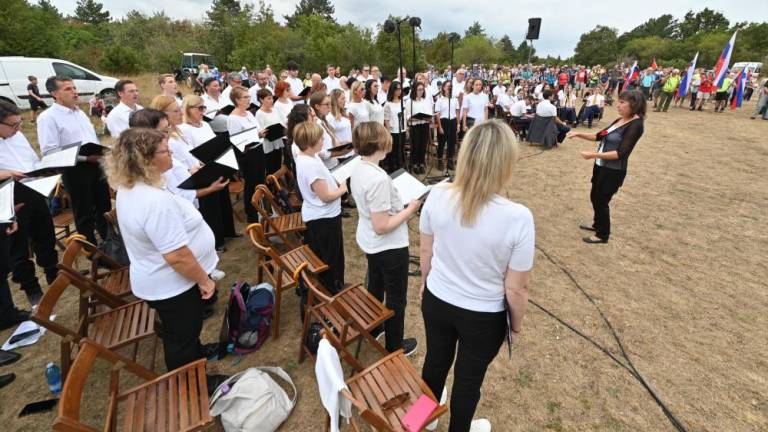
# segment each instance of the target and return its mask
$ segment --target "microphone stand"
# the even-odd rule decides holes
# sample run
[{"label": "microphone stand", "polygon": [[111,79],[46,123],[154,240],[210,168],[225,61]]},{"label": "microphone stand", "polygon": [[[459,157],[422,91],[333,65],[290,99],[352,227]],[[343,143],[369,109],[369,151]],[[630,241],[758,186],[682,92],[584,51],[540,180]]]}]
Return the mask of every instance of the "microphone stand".
[{"label": "microphone stand", "polygon": [[[451,121],[451,103],[453,91],[454,65],[454,45],[457,35],[453,34],[448,36],[451,47],[450,72],[449,80],[451,84],[450,88],[450,92],[448,96],[448,110],[449,130],[443,132],[446,136],[445,141],[445,149],[447,162],[444,167],[443,175],[431,176],[427,176],[426,179],[427,183],[436,183],[451,176],[449,170],[450,157],[448,157],[448,145],[451,138],[453,135],[453,139],[457,141],[456,135],[457,133],[456,128],[454,128],[454,122],[456,122],[458,127],[458,117]],[[454,142],[454,153],[456,150],[457,142]],[[432,169],[430,166],[430,173]]]}]

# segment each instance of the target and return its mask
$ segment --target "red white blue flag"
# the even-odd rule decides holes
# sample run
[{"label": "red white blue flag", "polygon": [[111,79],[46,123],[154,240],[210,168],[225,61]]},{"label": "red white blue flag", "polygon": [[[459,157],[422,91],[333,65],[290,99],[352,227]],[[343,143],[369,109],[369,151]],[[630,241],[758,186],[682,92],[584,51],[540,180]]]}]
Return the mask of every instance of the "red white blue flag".
[{"label": "red white blue flag", "polygon": [[639,71],[637,63],[637,61],[635,61],[631,68],[629,70],[625,78],[624,87],[623,85],[622,91],[625,91],[629,85],[631,81],[638,78],[639,76]]},{"label": "red white blue flag", "polygon": [[684,98],[687,94],[692,81],[692,79],[696,66],[698,55],[699,53],[697,52],[691,63],[689,63],[687,71],[683,77],[680,83],[678,93],[678,98]]},{"label": "red white blue flag", "polygon": [[738,31],[736,30],[724,48],[714,68],[715,72],[714,81],[713,81],[716,87],[721,87],[726,76],[732,53],[734,48],[736,35]]},{"label": "red white blue flag", "polygon": [[735,94],[731,102],[731,109],[734,110],[742,106],[743,100],[743,95],[746,83],[749,78],[747,74],[746,68],[743,68],[735,80],[734,86],[734,90]]}]

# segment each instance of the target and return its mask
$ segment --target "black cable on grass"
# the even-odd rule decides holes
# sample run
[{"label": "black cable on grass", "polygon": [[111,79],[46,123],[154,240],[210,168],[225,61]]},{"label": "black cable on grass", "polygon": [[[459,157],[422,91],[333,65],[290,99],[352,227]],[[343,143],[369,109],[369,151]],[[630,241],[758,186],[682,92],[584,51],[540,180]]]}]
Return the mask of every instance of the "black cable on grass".
[{"label": "black cable on grass", "polygon": [[541,150],[541,151],[531,154],[521,157],[517,160],[521,160],[532,157],[537,156],[545,152],[547,150]]},{"label": "black cable on grass", "polygon": [[626,352],[623,344],[615,329],[600,307],[575,278],[569,270],[552,258],[552,256],[545,250],[540,245],[535,246],[550,262],[561,270],[571,281],[582,294],[595,308],[610,331],[620,350],[626,364],[620,360],[606,348],[595,341],[591,338],[534,301],[529,299],[530,303],[593,345],[626,370],[643,386],[663,412],[675,429],[679,432],[687,432],[687,430],[655,392],[636,368]]}]

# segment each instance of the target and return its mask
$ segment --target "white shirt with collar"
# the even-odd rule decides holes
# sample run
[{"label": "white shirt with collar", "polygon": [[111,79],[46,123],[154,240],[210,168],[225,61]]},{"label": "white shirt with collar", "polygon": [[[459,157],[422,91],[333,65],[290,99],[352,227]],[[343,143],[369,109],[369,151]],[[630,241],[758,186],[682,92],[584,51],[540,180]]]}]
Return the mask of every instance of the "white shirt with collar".
[{"label": "white shirt with collar", "polygon": [[326,92],[329,93],[333,90],[336,89],[341,88],[340,79],[338,78],[329,76],[323,79],[323,83],[325,83],[326,87]]},{"label": "white shirt with collar", "polygon": [[23,173],[33,171],[39,162],[38,156],[24,135],[20,132],[16,132],[14,135],[6,139],[0,138],[0,169],[5,170],[18,171]]},{"label": "white shirt with collar", "polygon": [[86,114],[78,107],[71,109],[57,103],[54,103],[51,108],[46,110],[38,116],[37,123],[38,140],[42,154],[61,147],[78,142],[85,143],[100,143],[90,120]]},{"label": "white shirt with collar", "polygon": [[[217,110],[232,104],[229,100],[225,100],[220,94],[218,100],[214,99],[207,93],[201,96],[206,107],[206,112]],[[222,114],[217,114],[212,121],[208,122],[212,130],[218,133],[227,132],[227,116]]]},{"label": "white shirt with collar", "polygon": [[262,87],[257,83],[254,84],[254,85],[249,88],[248,92],[251,98],[251,102],[260,107],[261,104],[257,96],[257,92],[263,88],[265,88],[270,91],[270,92],[274,97],[274,91],[268,86]]},{"label": "white shirt with collar", "polygon": [[296,77],[289,77],[287,80],[291,87],[291,91],[293,95],[294,96],[298,96],[303,90],[305,86],[304,86],[303,82],[300,78]]},{"label": "white shirt with collar", "polygon": [[526,100],[519,100],[512,103],[509,109],[511,116],[516,117],[523,117],[526,112]]},{"label": "white shirt with collar", "polygon": [[129,119],[131,114],[136,111],[143,109],[143,107],[137,104],[133,109],[121,102],[113,108],[106,118],[106,124],[111,136],[116,139],[125,130],[129,128]]},{"label": "white shirt with collar", "polygon": [[220,102],[224,103],[224,106],[229,105],[233,105],[233,104],[230,97],[233,86],[229,85],[221,92],[220,101]]},{"label": "white shirt with collar", "polygon": [[541,117],[555,117],[557,114],[557,109],[550,101],[545,99],[538,103],[536,110],[536,114]]}]

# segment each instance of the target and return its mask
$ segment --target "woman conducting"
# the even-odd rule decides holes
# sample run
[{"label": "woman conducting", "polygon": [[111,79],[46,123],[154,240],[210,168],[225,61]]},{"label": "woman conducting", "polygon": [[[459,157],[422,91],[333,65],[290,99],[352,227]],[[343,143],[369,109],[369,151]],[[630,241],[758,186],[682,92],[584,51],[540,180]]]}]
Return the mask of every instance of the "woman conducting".
[{"label": "woman conducting", "polygon": [[594,232],[593,236],[583,237],[583,241],[587,243],[607,243],[610,235],[610,211],[609,204],[613,196],[621,186],[626,176],[628,159],[634,147],[643,134],[644,130],[644,119],[646,112],[646,100],[641,91],[623,91],[619,96],[617,107],[620,118],[616,120],[605,129],[597,133],[578,132],[572,131],[567,134],[568,138],[576,137],[586,140],[599,142],[597,152],[587,151],[581,152],[582,157],[587,160],[595,159],[591,181],[592,185],[590,194],[590,198],[594,212],[593,225],[580,225],[581,229]]},{"label": "woman conducting", "polygon": [[305,240],[310,249],[324,262],[329,265],[329,269],[319,275],[319,279],[328,290],[334,294],[342,290],[344,286],[345,260],[344,256],[341,205],[341,196],[348,191],[345,183],[339,185],[318,155],[323,149],[323,128],[313,121],[309,120],[296,125],[291,132],[292,139],[299,151],[295,158],[297,181],[303,200],[301,212],[302,218],[306,225]]},{"label": "woman conducting", "polygon": [[[130,128],[122,133],[106,160],[106,168],[109,184],[117,191],[116,210],[126,248],[131,261],[130,272],[131,289],[134,295],[145,300],[159,315],[164,329],[160,335],[163,342],[167,370],[172,370],[204,356],[213,347],[204,347],[200,342],[204,306],[203,301],[211,297],[215,290],[215,283],[209,276],[218,262],[213,233],[191,202],[169,192],[164,188],[162,174],[170,169],[173,162],[167,139],[160,131],[144,128]],[[219,375],[208,379],[209,393],[220,382]]]},{"label": "woman conducting", "polygon": [[[516,338],[521,330],[527,302],[529,274],[533,264],[535,241],[533,216],[527,208],[502,196],[504,190],[513,185],[513,172],[518,156],[517,140],[509,127],[499,119],[476,124],[468,132],[460,149],[454,182],[433,187],[422,209],[420,221],[420,260],[422,268],[422,313],[428,347],[421,376],[436,396],[442,395],[449,368],[454,365],[454,379],[450,404],[450,432],[490,431],[490,423],[484,419],[472,421],[480,396],[480,390],[487,367],[497,354],[506,336]],[[508,334],[506,307],[512,316]]]},{"label": "woman conducting", "polygon": [[409,243],[407,222],[419,209],[421,201],[415,200],[404,207],[389,175],[378,165],[392,149],[392,138],[385,127],[375,122],[360,123],[353,133],[353,142],[357,153],[363,161],[353,169],[351,176],[352,193],[359,213],[359,217],[356,234],[357,243],[366,254],[368,266],[368,289],[376,298],[385,303],[388,308],[394,311],[394,316],[384,323],[384,328],[378,331],[385,331],[386,348],[390,353],[402,348],[407,356],[415,351],[418,342],[412,338],[404,339],[404,323],[407,298],[409,255],[408,247]]}]

